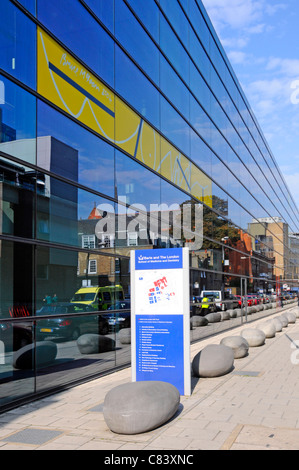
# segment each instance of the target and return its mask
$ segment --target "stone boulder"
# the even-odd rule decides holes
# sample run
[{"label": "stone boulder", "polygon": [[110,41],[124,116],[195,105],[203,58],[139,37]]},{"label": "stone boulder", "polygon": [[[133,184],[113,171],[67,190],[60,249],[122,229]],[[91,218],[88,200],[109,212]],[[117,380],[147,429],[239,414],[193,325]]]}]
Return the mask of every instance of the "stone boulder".
[{"label": "stone boulder", "polygon": [[212,312],[204,316],[208,321],[210,323],[220,322],[221,321],[221,317],[220,312]]},{"label": "stone boulder", "polygon": [[257,347],[263,345],[265,342],[266,336],[264,332],[258,329],[254,328],[250,328],[246,329],[241,332],[241,336],[246,339],[249,345],[249,347]]},{"label": "stone boulder", "polygon": [[221,320],[221,321],[225,321],[230,320],[230,314],[228,310],[224,311],[222,311],[220,312]]},{"label": "stone boulder", "polygon": [[36,367],[41,367],[53,363],[56,358],[57,354],[57,347],[56,343],[49,341],[42,341],[27,345],[17,351],[13,355],[13,367],[17,369],[32,369],[34,365],[34,360],[36,360]]},{"label": "stone boulder", "polygon": [[192,326],[195,327],[199,327],[208,325],[208,320],[207,318],[203,316],[196,315],[192,317],[191,318]]},{"label": "stone boulder", "polygon": [[289,322],[288,321],[287,317],[283,314],[284,315],[281,315],[278,317],[280,320],[284,329],[285,328],[287,327]]},{"label": "stone boulder", "polygon": [[276,332],[281,332],[283,327],[282,323],[278,317],[275,318],[271,320],[271,321],[275,327],[276,328]]},{"label": "stone boulder", "polygon": [[150,431],[162,425],[172,418],[177,411],[180,401],[180,395],[177,389],[170,383],[155,381],[143,381],[124,384],[118,386],[109,391],[105,397],[103,411],[105,421],[111,431],[121,434],[137,434]]},{"label": "stone boulder", "polygon": [[192,368],[194,376],[199,377],[216,377],[224,375],[231,371],[233,369],[234,359],[234,354],[233,350],[229,347],[222,344],[216,345],[212,344],[205,347],[199,352],[194,356],[192,363]]},{"label": "stone boulder", "polygon": [[276,328],[272,321],[270,320],[259,326],[259,329],[265,333],[266,338],[271,338],[275,337],[276,333]]},{"label": "stone boulder", "polygon": [[249,345],[245,338],[241,336],[230,336],[223,338],[220,343],[230,348],[233,350],[234,356],[235,359],[242,358],[248,355],[248,353]]},{"label": "stone boulder", "polygon": [[231,309],[233,310],[228,310],[229,314],[230,314],[230,318],[235,318],[237,317],[237,313],[236,309]]},{"label": "stone boulder", "polygon": [[286,312],[285,315],[287,318],[289,323],[296,323],[296,315],[294,313],[290,312]]},{"label": "stone boulder", "polygon": [[131,344],[131,328],[124,328],[119,331],[119,340],[121,344]]},{"label": "stone boulder", "polygon": [[92,354],[105,352],[115,350],[115,341],[109,337],[96,334],[84,334],[78,338],[77,343],[78,348],[81,354]]}]

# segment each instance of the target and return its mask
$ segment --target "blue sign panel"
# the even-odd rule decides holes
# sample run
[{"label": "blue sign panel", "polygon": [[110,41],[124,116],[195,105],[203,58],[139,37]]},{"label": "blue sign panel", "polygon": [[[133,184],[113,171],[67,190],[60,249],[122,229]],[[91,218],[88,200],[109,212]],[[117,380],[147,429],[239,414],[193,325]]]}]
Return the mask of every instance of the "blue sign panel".
[{"label": "blue sign panel", "polygon": [[136,315],[136,381],[157,380],[167,382],[173,384],[179,391],[181,395],[184,395],[184,354],[183,315]]},{"label": "blue sign panel", "polygon": [[177,269],[181,269],[183,266],[183,253],[181,248],[172,248],[174,249],[140,250],[136,251],[135,260],[135,269],[138,270]]}]

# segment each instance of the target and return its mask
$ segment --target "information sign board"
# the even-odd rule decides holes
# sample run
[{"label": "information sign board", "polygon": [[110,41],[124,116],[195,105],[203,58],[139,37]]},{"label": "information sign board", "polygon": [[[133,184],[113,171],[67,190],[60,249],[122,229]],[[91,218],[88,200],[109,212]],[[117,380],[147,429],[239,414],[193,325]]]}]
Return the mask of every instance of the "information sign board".
[{"label": "information sign board", "polygon": [[132,381],[156,380],[168,382],[176,386],[181,395],[190,395],[191,391],[190,356],[190,311],[189,288],[189,248],[175,248],[171,249],[137,250],[131,252],[131,324],[132,338],[131,342],[132,358]]}]

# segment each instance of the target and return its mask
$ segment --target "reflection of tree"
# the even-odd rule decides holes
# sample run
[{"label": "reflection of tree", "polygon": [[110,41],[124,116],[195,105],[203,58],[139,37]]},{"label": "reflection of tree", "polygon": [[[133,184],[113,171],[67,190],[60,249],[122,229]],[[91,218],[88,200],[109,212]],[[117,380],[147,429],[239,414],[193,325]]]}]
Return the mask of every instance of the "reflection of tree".
[{"label": "reflection of tree", "polygon": [[218,243],[210,241],[205,238],[207,238],[215,240],[219,242],[223,239],[226,239],[228,245],[233,246],[237,243],[240,238],[240,233],[238,228],[234,226],[231,222],[226,221],[220,214],[227,215],[228,209],[227,201],[224,200],[216,196],[212,196],[213,207],[217,212],[212,211],[209,207],[204,207],[203,214],[203,236],[204,234],[203,248],[210,248],[219,249],[220,247]]},{"label": "reflection of tree", "polygon": [[[212,205],[214,210],[206,206],[203,207],[203,242],[202,249],[220,249],[220,245],[216,241],[220,242],[224,237],[227,241],[227,245],[235,246],[240,239],[240,230],[231,223],[225,220],[222,215],[228,215],[228,202],[214,195],[212,197]],[[188,204],[191,205],[191,228],[195,230],[195,211],[194,209],[195,205],[201,205],[201,203],[191,200],[187,200],[180,205],[181,211],[181,218],[183,213],[183,206]],[[184,243],[186,241],[183,237]]]}]

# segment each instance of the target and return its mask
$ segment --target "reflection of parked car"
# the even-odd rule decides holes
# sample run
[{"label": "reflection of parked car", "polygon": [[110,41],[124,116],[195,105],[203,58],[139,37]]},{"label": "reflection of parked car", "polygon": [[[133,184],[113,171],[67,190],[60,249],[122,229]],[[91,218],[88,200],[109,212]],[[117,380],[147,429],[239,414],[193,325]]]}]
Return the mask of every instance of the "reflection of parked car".
[{"label": "reflection of parked car", "polygon": [[207,290],[201,292],[201,296],[203,297],[207,297],[209,298],[215,303],[217,310],[226,310],[231,309],[238,308],[238,300],[234,298],[235,297],[228,292],[227,292]]},{"label": "reflection of parked car", "polygon": [[74,316],[67,316],[60,318],[51,318],[38,320],[36,330],[38,339],[47,338],[52,338],[70,340],[75,340],[81,335],[86,333],[107,334],[109,330],[109,326],[107,320],[100,315],[94,315],[94,310],[91,306],[83,304],[59,303],[55,306],[46,306],[37,311],[37,315],[49,315],[72,314],[85,313],[90,312],[90,315]]},{"label": "reflection of parked car", "polygon": [[[109,307],[107,313],[103,314],[103,316],[108,322],[111,329],[118,328],[129,328],[131,324],[131,320],[130,311],[116,312],[111,310],[129,310],[130,308],[130,301],[126,300],[122,301],[117,302]],[[108,311],[111,311],[111,312],[108,313]]]}]

